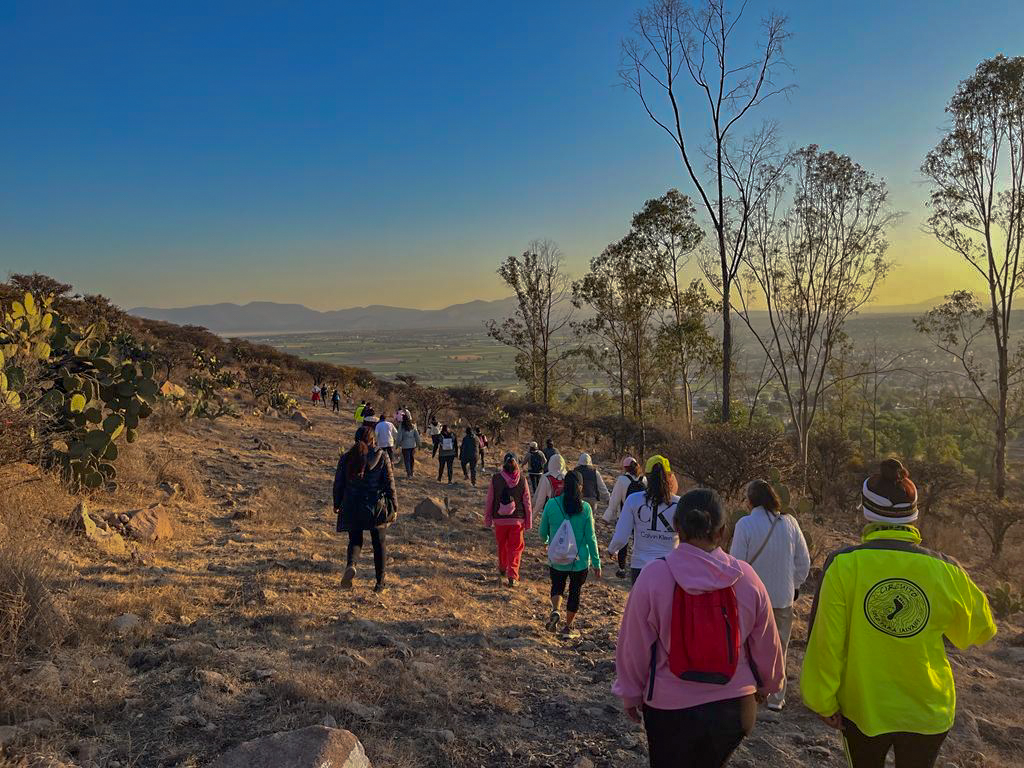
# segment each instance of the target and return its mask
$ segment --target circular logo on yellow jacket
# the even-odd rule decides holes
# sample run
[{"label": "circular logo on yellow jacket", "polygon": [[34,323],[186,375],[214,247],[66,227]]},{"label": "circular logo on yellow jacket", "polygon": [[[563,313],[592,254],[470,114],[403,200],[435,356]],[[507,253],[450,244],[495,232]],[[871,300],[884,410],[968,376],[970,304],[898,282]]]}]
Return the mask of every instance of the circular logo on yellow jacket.
[{"label": "circular logo on yellow jacket", "polygon": [[895,637],[904,638],[913,636],[923,630],[927,623],[930,615],[930,605],[927,596],[921,588],[910,580],[895,578],[881,581],[876,584],[867,592],[864,602],[864,610],[867,620],[879,631]]}]

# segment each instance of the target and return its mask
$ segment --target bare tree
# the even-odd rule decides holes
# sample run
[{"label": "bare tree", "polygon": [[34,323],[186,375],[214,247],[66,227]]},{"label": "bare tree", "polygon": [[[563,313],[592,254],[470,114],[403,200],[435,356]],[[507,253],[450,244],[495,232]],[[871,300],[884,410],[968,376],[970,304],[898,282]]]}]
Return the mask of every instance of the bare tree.
[{"label": "bare tree", "polygon": [[[761,193],[755,185],[761,177],[758,169],[777,154],[774,131],[769,125],[737,146],[734,135],[756,107],[771,97],[784,93],[792,86],[776,84],[776,76],[787,67],[782,47],[789,36],[785,16],[771,15],[763,19],[760,39],[749,59],[734,50],[747,2],[741,2],[736,13],[726,9],[726,0],[699,0],[695,6],[681,0],[653,0],[633,18],[634,37],[622,43],[623,64],[620,73],[623,83],[638,95],[646,113],[671,138],[715,232],[713,280],[722,295],[722,420],[729,421],[732,363],[731,290],[746,246],[750,209]],[[695,129],[698,102],[706,117],[705,131]],[[683,102],[686,90],[695,95],[694,103]],[[709,141],[705,148],[699,145],[704,137]]]},{"label": "bare tree", "polygon": [[1014,364],[1011,358],[1011,321],[1014,298],[1024,282],[1024,262],[1020,259],[1024,231],[1024,57],[1009,58],[1000,55],[979,64],[975,73],[959,84],[946,109],[952,123],[925,160],[921,170],[932,184],[928,227],[937,240],[965,260],[984,279],[987,290],[987,332],[991,334],[996,354],[995,389],[990,402],[995,418],[995,494],[1002,500],[1006,490],[1006,450],[1008,431],[1008,401]]},{"label": "bare tree", "polygon": [[754,210],[751,223],[751,243],[744,255],[744,273],[736,285],[737,312],[764,351],[787,400],[802,465],[806,474],[811,429],[822,402],[822,394],[836,381],[827,375],[833,358],[846,338],[845,322],[871,299],[874,290],[888,272],[886,230],[898,217],[889,207],[886,185],[847,157],[810,146],[794,154],[792,201],[788,211],[781,210],[788,199],[788,184],[777,183],[770,194]]},{"label": "bare tree", "polygon": [[517,350],[516,362],[518,376],[528,384],[532,401],[551,405],[555,394],[555,384],[559,380],[558,369],[573,351],[569,329],[574,310],[571,301],[571,280],[563,269],[563,257],[556,243],[548,240],[530,242],[528,249],[520,256],[510,256],[499,266],[498,275],[516,293],[517,305],[515,315],[501,322],[489,321],[487,327],[491,337]]}]

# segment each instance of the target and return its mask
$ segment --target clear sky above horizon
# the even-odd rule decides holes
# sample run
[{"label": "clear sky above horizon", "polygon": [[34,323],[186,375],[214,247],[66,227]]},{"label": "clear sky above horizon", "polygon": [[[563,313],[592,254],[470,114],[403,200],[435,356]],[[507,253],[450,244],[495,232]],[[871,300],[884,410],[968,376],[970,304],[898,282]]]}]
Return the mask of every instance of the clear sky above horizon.
[{"label": "clear sky above horizon", "polygon": [[[633,211],[671,186],[693,194],[670,142],[646,117],[634,95],[618,86],[619,45],[640,0],[507,3],[113,3],[0,2],[0,273],[42,271],[128,307],[273,300],[326,309],[373,303],[429,308],[508,295],[494,273],[498,262],[536,237],[558,241],[574,274],[626,229]],[[793,37],[786,49],[798,90],[760,113],[779,121],[784,143],[836,149],[888,180],[894,206],[908,214],[889,239],[898,268],[879,292],[879,304],[913,303],[971,284],[970,272],[921,230],[927,193],[917,169],[944,122],[943,108],[956,84],[986,56],[1024,54],[1024,3],[903,0],[850,3],[749,0],[751,19],[773,8],[789,15]]]}]

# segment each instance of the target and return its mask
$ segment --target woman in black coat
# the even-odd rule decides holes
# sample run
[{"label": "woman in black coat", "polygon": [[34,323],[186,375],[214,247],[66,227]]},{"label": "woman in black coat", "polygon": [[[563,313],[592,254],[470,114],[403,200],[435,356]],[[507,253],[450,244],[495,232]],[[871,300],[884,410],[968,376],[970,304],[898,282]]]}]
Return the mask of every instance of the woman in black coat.
[{"label": "woman in black coat", "polygon": [[341,584],[343,589],[351,589],[356,572],[355,564],[359,557],[364,541],[363,531],[370,530],[376,579],[375,592],[385,591],[385,528],[397,518],[397,499],[392,465],[384,452],[376,448],[374,430],[364,426],[357,429],[354,446],[339,459],[333,486],[334,509],[337,515],[337,532],[348,532],[347,563]]}]

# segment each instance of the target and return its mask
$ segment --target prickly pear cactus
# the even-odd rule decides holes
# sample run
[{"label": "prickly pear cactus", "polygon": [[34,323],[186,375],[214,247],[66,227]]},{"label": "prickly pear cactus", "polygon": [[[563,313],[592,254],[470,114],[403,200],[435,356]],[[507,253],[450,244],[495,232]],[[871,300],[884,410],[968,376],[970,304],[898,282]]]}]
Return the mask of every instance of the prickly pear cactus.
[{"label": "prickly pear cactus", "polygon": [[24,407],[36,410],[42,464],[59,467],[65,481],[74,489],[93,489],[115,482],[119,439],[134,442],[140,421],[150,415],[157,390],[152,363],[119,357],[94,325],[81,329],[61,320],[54,308],[52,298],[37,300],[27,293],[22,301],[15,301],[0,325],[0,407]]},{"label": "prickly pear cactus", "polygon": [[234,375],[224,367],[224,363],[215,356],[196,349],[193,355],[193,371],[186,383],[192,395],[188,402],[183,405],[182,416],[186,418],[193,417],[214,420],[223,416],[238,416],[237,410],[224,398],[223,391],[234,387],[236,383]]}]

